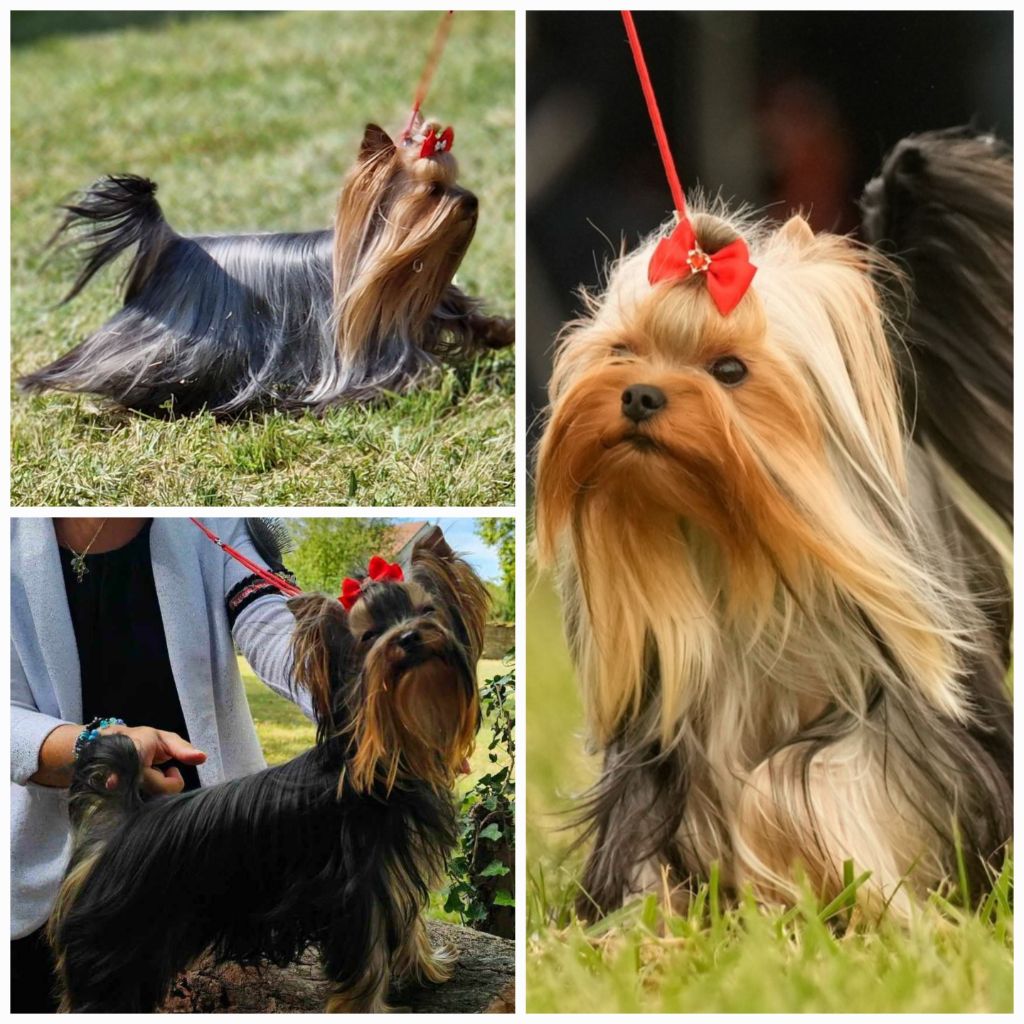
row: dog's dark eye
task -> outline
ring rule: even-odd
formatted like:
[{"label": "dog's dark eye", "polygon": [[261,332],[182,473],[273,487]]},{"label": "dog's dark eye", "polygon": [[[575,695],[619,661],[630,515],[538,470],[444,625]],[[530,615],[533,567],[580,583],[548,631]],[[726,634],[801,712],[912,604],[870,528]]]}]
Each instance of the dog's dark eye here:
[{"label": "dog's dark eye", "polygon": [[436,612],[436,607],[430,604],[426,604],[420,608],[420,614],[425,615],[430,615]]},{"label": "dog's dark eye", "polygon": [[735,386],[742,382],[747,375],[748,371],[746,366],[739,358],[728,356],[716,360],[708,366],[708,372],[723,385],[730,387]]},{"label": "dog's dark eye", "polygon": [[430,183],[429,188],[429,195],[434,198],[440,198],[444,192],[444,187],[442,183],[435,181]]}]

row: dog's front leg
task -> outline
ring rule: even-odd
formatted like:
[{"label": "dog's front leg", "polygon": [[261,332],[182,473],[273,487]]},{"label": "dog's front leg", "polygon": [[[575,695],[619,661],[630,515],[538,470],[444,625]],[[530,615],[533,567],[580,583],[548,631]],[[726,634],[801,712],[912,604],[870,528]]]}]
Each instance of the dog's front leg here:
[{"label": "dog's front leg", "polygon": [[379,1013],[388,1011],[387,996],[392,977],[393,951],[387,941],[382,908],[375,902],[359,902],[345,909],[323,948],[324,969],[332,983],[324,1010],[329,1013]]},{"label": "dog's front leg", "polygon": [[762,762],[748,777],[742,791],[733,828],[736,883],[749,883],[760,900],[787,903],[800,898],[803,878],[822,902],[832,902],[845,887],[845,863],[852,860],[855,876],[870,870],[870,876],[856,893],[857,908],[874,918],[887,906],[889,913],[904,918],[911,908],[907,884],[914,888],[917,875],[935,882],[943,873],[930,851],[926,829],[919,812],[904,801],[897,786],[887,783],[883,753],[871,749],[871,739],[855,734],[809,755],[798,747],[791,747]]},{"label": "dog's front leg", "polygon": [[439,334],[447,335],[452,346],[470,352],[477,350],[494,350],[510,346],[515,342],[515,321],[511,318],[488,316],[481,312],[481,300],[466,295],[454,285],[450,285],[444,294],[434,314],[433,323]]},{"label": "dog's front leg", "polygon": [[392,967],[393,973],[397,981],[410,979],[419,984],[439,984],[450,980],[457,958],[457,952],[449,947],[432,948],[422,917],[417,917],[414,923],[395,952]]},{"label": "dog's front leg", "polygon": [[627,740],[615,744],[606,751],[601,779],[587,796],[588,826],[595,840],[585,868],[576,905],[578,916],[593,921],[618,908],[627,899],[645,892],[675,889],[688,879],[676,838],[685,808],[685,775],[677,753],[664,756],[653,748],[634,747]]}]

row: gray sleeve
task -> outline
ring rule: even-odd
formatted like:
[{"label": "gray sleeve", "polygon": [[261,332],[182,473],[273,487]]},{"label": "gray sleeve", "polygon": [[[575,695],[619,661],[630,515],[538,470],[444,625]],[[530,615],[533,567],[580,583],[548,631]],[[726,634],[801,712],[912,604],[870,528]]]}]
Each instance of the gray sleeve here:
[{"label": "gray sleeve", "polygon": [[[240,611],[234,624],[232,635],[235,643],[259,679],[274,691],[297,705],[307,718],[314,719],[310,696],[307,691],[293,687],[291,645],[295,621],[283,595],[274,594],[259,598]],[[243,519],[222,521],[227,529],[221,534],[222,540],[259,565],[266,566],[251,541]],[[225,552],[225,597],[236,584],[250,574],[248,570]]]},{"label": "gray sleeve", "polygon": [[11,664],[11,782],[21,785],[30,784],[29,779],[39,768],[39,751],[46,737],[57,727],[71,723],[41,712],[36,708],[21,661],[12,645]]}]

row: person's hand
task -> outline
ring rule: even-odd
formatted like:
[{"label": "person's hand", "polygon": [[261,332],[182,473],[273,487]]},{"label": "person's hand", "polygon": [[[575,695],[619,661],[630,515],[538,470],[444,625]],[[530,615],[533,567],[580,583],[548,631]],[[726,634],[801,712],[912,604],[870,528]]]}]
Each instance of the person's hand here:
[{"label": "person's hand", "polygon": [[[105,734],[119,733],[128,736],[136,745],[143,768],[142,789],[153,795],[179,793],[184,787],[184,780],[178,768],[174,766],[163,768],[159,766],[172,759],[188,765],[197,765],[205,762],[207,755],[175,733],[147,727],[130,727],[117,725],[101,730]],[[108,787],[116,786],[116,779],[112,778],[108,783]]]}]

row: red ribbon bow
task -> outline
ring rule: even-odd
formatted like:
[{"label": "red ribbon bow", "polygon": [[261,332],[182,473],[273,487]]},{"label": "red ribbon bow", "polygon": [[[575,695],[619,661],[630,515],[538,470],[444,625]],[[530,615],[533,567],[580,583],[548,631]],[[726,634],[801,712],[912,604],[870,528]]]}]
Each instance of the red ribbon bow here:
[{"label": "red ribbon bow", "polygon": [[757,270],[750,262],[748,247],[742,239],[737,239],[714,253],[705,253],[698,244],[691,223],[684,216],[669,237],[659,242],[649,263],[648,278],[652,285],[664,280],[676,280],[700,273],[706,274],[708,290],[720,313],[726,316],[735,308],[747,290]]},{"label": "red ribbon bow", "polygon": [[388,563],[382,557],[375,555],[369,561],[366,578],[362,581],[351,578],[343,579],[339,601],[348,612],[361,597],[363,587],[367,581],[378,582],[388,580],[400,582],[404,580],[404,576],[401,566],[396,563]]},{"label": "red ribbon bow", "polygon": [[430,128],[422,143],[420,153],[421,158],[430,157],[443,152],[450,152],[453,146],[454,136],[453,128],[449,126],[438,135],[433,127]]}]

